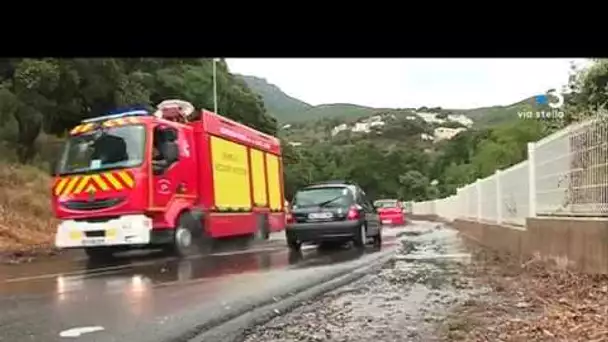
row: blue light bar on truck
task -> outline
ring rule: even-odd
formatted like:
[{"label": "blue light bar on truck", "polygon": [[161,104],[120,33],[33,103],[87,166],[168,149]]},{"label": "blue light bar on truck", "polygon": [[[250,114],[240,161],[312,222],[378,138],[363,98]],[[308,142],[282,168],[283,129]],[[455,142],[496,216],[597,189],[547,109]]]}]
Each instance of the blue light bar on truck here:
[{"label": "blue light bar on truck", "polygon": [[130,116],[151,116],[152,114],[144,107],[132,107],[128,108],[124,108],[111,111],[106,115],[101,116],[93,118],[82,120],[82,123],[89,123],[114,119]]}]

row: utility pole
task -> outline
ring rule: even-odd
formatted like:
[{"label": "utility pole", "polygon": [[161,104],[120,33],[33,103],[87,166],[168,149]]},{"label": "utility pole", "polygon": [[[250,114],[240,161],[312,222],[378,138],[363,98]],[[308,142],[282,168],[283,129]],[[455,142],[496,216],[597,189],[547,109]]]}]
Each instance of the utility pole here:
[{"label": "utility pole", "polygon": [[217,58],[213,58],[213,89],[214,109],[214,113],[218,113],[217,102],[217,71],[216,64],[221,59]]}]

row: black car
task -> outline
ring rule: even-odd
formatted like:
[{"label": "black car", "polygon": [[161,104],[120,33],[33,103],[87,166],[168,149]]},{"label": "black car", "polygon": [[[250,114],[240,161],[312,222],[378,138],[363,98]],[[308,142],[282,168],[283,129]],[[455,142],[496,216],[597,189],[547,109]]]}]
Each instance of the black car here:
[{"label": "black car", "polygon": [[382,242],[382,228],[377,212],[363,190],[356,184],[340,181],[332,181],[310,185],[297,191],[293,198],[290,211],[287,216],[286,236],[289,247],[293,250],[299,250],[303,243],[344,242],[353,241],[356,247],[364,247],[370,238],[378,247]]}]

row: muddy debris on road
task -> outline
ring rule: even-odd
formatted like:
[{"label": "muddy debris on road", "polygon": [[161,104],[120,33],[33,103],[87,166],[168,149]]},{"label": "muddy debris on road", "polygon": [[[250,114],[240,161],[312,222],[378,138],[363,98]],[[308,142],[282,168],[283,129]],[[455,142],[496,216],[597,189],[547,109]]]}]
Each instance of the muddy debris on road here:
[{"label": "muddy debris on road", "polygon": [[401,237],[402,246],[396,256],[377,273],[369,275],[347,286],[336,290],[307,303],[282,316],[277,316],[266,324],[249,329],[242,340],[248,342],[333,341],[431,341],[438,340],[437,327],[452,307],[465,302],[479,291],[463,271],[470,258],[463,243],[454,230],[430,224],[424,224],[426,228]]}]

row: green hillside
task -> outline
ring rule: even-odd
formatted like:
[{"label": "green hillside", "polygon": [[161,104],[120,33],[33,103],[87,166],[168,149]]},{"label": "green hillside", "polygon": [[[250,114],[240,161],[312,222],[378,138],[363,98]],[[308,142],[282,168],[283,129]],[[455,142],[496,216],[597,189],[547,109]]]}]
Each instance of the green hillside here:
[{"label": "green hillside", "polygon": [[243,79],[250,89],[262,96],[268,113],[272,115],[280,121],[288,121],[296,115],[313,107],[309,104],[294,98],[286,94],[275,85],[269,83],[264,79],[253,76],[237,75]]},{"label": "green hillside", "polygon": [[353,119],[357,119],[369,116],[382,109],[373,108],[351,104],[325,104],[313,107],[305,111],[298,113],[297,117],[292,120],[294,122],[315,120],[325,118],[329,119],[334,118]]},{"label": "green hillside", "polygon": [[[238,75],[244,80],[251,90],[262,96],[268,113],[275,117],[280,123],[288,123],[307,122],[324,119],[340,118],[346,120],[352,120],[366,117],[381,111],[392,110],[387,108],[374,108],[351,104],[337,103],[314,106],[285,94],[278,86],[268,83],[265,79],[252,76]],[[519,119],[518,112],[527,111],[534,111],[546,109],[535,104],[533,97],[506,106],[496,106],[468,109],[457,109],[453,110],[447,109],[439,110],[444,113],[463,114],[474,120],[476,125],[484,127],[515,121]],[[435,107],[432,111],[438,111]]]},{"label": "green hillside", "polygon": [[313,106],[307,103],[289,96],[274,84],[269,83],[264,79],[253,76],[239,75],[246,83],[250,89],[262,96],[268,113],[275,117],[278,121],[283,123],[292,122],[301,122],[314,120],[322,118],[359,118],[367,116],[373,113],[377,109],[351,104],[326,104],[317,106]]},{"label": "green hillside", "polygon": [[530,111],[534,112],[544,110],[548,110],[548,106],[540,106],[535,102],[534,96],[507,106],[496,106],[486,107],[464,110],[449,110],[456,114],[461,114],[465,115],[473,120],[477,126],[483,126],[481,127],[491,126],[514,121],[519,119],[518,113]]}]

